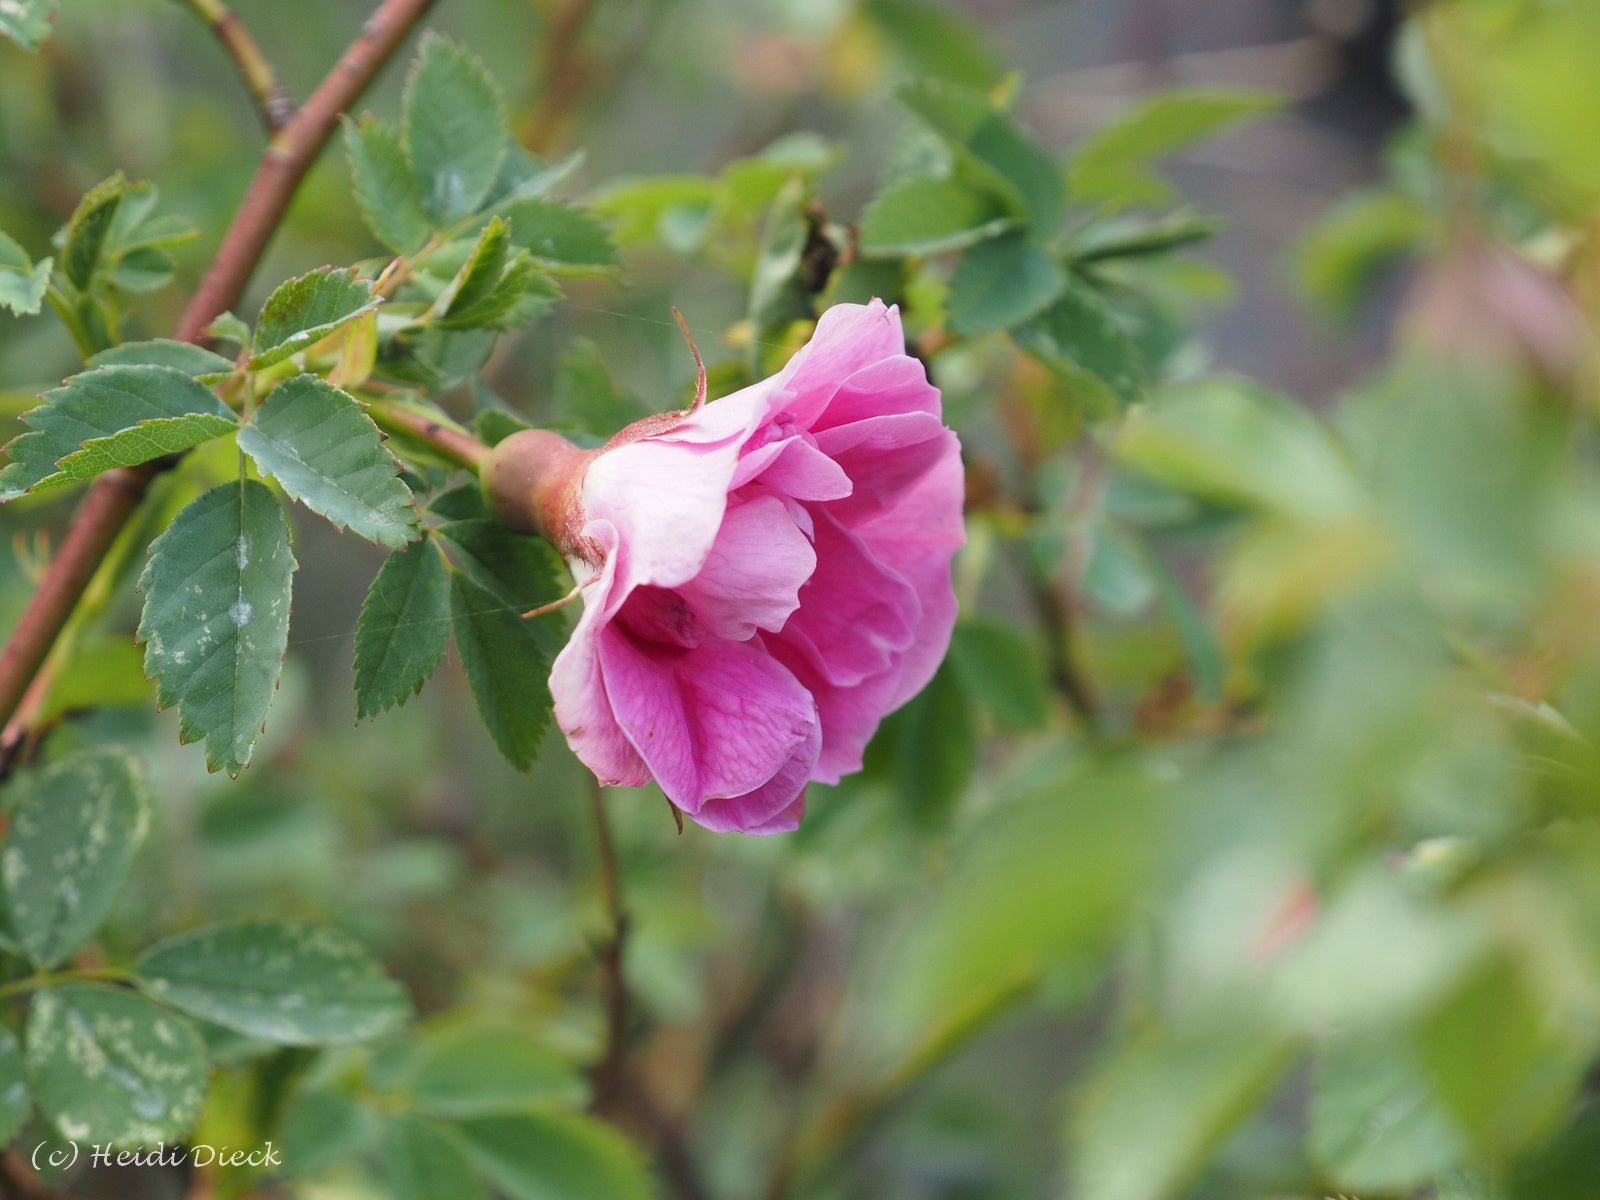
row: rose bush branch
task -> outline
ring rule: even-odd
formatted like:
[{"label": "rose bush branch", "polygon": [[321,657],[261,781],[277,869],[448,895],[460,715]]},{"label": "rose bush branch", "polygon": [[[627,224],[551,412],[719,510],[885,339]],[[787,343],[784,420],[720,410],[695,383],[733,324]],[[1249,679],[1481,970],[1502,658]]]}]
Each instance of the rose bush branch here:
[{"label": "rose bush branch", "polygon": [[[174,337],[181,341],[201,342],[210,323],[239,299],[298,186],[332,134],[340,118],[429,9],[434,0],[383,0],[321,83],[289,123],[274,136],[205,276],[181,317]],[[172,464],[169,459],[110,471],[98,477],[73,519],[57,553],[0,655],[0,725],[7,724],[99,565],[156,476]]]},{"label": "rose bush branch", "polygon": [[184,4],[205,23],[233,60],[269,133],[276,134],[292,120],[295,114],[295,105],[279,78],[278,74],[238,15],[218,0],[183,0]]}]

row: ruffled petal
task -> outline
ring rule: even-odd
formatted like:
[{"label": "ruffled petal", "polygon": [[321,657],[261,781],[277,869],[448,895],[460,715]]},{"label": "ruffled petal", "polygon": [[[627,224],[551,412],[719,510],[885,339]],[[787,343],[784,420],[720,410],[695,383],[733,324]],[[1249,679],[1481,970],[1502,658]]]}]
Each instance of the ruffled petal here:
[{"label": "ruffled petal", "polygon": [[703,826],[718,832],[736,831],[752,834],[780,832],[795,829],[802,811],[805,788],[816,764],[821,745],[821,727],[814,723],[810,735],[772,779],[758,789],[740,796],[708,800],[691,818]]},{"label": "ruffled petal", "polygon": [[799,605],[799,591],[816,569],[817,557],[807,536],[796,525],[785,504],[775,496],[758,494],[731,504],[700,573],[676,590],[702,624],[715,637],[736,641],[748,640],[758,630],[778,631]]}]

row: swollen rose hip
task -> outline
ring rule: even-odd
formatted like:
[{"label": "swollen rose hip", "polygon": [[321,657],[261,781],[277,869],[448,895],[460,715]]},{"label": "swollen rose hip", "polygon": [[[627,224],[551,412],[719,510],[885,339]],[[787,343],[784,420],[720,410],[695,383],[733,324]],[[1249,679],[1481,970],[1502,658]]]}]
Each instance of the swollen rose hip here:
[{"label": "swollen rose hip", "polygon": [[647,418],[596,451],[582,451],[546,431],[520,434],[498,446],[485,471],[486,485],[507,519],[548,536],[567,557],[581,586],[585,610],[550,676],[558,724],[577,755],[604,784],[637,786],[654,779],[675,806],[706,828],[759,834],[792,830],[802,815],[808,781],[833,782],[862,766],[862,752],[881,720],[926,685],[947,649],[957,610],[950,577],[951,558],[963,542],[963,478],[957,438],[941,421],[939,393],[906,350],[898,312],[875,300],[869,305],[837,305],[824,314],[811,341],[775,376],[686,414]]}]

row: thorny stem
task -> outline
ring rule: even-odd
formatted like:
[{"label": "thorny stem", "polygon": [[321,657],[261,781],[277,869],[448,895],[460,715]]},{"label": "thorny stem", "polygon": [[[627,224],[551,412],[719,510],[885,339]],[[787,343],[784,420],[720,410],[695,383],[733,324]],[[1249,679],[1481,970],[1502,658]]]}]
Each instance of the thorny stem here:
[{"label": "thorny stem", "polygon": [[630,1006],[628,988],[623,966],[624,947],[628,930],[628,920],[622,904],[620,874],[602,787],[597,782],[589,788],[596,835],[599,881],[610,925],[610,934],[597,950],[606,1002],[606,1035],[605,1050],[592,1075],[594,1091],[590,1109],[597,1115],[606,1116],[614,1113],[617,1107],[626,1051],[626,1026]]},{"label": "thorny stem", "polygon": [[260,117],[269,133],[276,134],[294,118],[295,106],[273,67],[239,17],[219,0],[181,0],[185,5],[207,24],[213,34],[230,55],[255,103]]},{"label": "thorny stem", "polygon": [[[299,184],[333,132],[342,113],[353,103],[432,5],[433,0],[383,0],[307,102],[273,138],[210,267],[179,322],[176,339],[199,343],[212,320],[237,302]],[[177,460],[170,458],[102,474],[88,491],[42,581],[0,654],[0,726],[8,723],[102,559],[156,476]]]}]

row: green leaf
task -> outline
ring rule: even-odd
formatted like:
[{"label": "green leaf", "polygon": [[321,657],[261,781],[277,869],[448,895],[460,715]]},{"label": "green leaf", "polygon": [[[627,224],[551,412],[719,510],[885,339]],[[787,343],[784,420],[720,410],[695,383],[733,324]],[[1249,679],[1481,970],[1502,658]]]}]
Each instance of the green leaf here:
[{"label": "green leaf", "polygon": [[951,148],[962,170],[999,198],[1013,215],[1025,221],[1043,237],[1054,233],[1064,214],[1065,196],[1061,169],[1055,158],[1030,140],[1007,114],[997,109],[983,93],[956,85],[933,80],[916,80],[900,87],[895,97]]},{"label": "green leaf", "polygon": [[235,369],[232,361],[214,352],[194,344],[166,339],[156,339],[147,341],[127,342],[101,351],[88,360],[86,366],[91,369],[106,366],[155,366],[175,369],[193,378],[229,374]]},{"label": "green leaf", "polygon": [[137,637],[146,647],[146,674],[156,680],[159,704],[181,707],[180,737],[184,742],[205,738],[208,767],[235,775],[249,762],[276,687],[287,640],[294,561],[286,514],[270,489],[252,480],[215,487],[186,506],[154,544],[139,585],[146,597]]},{"label": "green leaf", "polygon": [[1042,655],[1031,639],[1014,625],[977,616],[959,620],[951,645],[951,661],[971,694],[994,718],[999,727],[1015,731],[1038,729],[1048,720],[1050,693]]},{"label": "green leaf", "polygon": [[1118,400],[1128,404],[1141,396],[1146,383],[1146,365],[1135,341],[1118,323],[1101,292],[1076,275],[1068,275],[1058,296],[1048,309],[1012,332],[1018,345],[1057,371],[1085,370],[1103,383]]},{"label": "green leaf", "polygon": [[82,198],[65,228],[61,256],[61,267],[67,279],[78,289],[86,289],[101,261],[107,237],[128,188],[126,178],[119,172],[94,187]]},{"label": "green leaf", "polygon": [[932,76],[978,89],[988,89],[1000,81],[1005,72],[980,27],[949,6],[927,0],[867,0],[861,10],[864,17],[882,33],[915,76]]},{"label": "green leaf", "polygon": [[404,991],[354,938],[335,929],[298,922],[245,920],[205,927],[161,942],[141,955],[132,968],[140,985],[165,1002],[185,1012],[263,1040],[286,1045],[318,1045],[365,1041],[393,1031],[410,1019],[411,1007]]},{"label": "green leaf", "polygon": [[1240,1019],[1229,1024],[1179,1032],[1160,1031],[1126,1045],[1089,1085],[1086,1096],[1072,1123],[1072,1195],[1083,1200],[1160,1200],[1177,1195],[1228,1134],[1264,1099],[1290,1061],[1293,1045],[1284,1035]]},{"label": "green leaf", "polygon": [[46,402],[22,417],[30,431],[19,436],[6,448],[13,461],[0,474],[0,502],[31,492],[89,479],[113,467],[134,465],[184,450],[238,428],[235,416],[211,391],[182,372],[169,367],[113,365],[84,371],[41,398]]},{"label": "green leaf", "polygon": [[1308,1144],[1327,1179],[1340,1188],[1363,1192],[1401,1192],[1420,1186],[1459,1163],[1467,1148],[1445,1112],[1441,1111],[1428,1079],[1403,1040],[1335,1032],[1319,1047]]},{"label": "green leaf", "polygon": [[423,206],[420,190],[410,167],[400,135],[389,125],[365,114],[358,123],[346,117],[342,131],[358,207],[366,223],[379,240],[398,254],[413,254],[428,240],[432,224]]},{"label": "green leaf", "polygon": [[1117,219],[1098,222],[1074,238],[1068,254],[1079,264],[1165,254],[1212,238],[1224,228],[1223,220],[1188,211],[1178,211],[1156,221]]},{"label": "green leaf", "polygon": [[11,930],[31,961],[44,970],[55,967],[87,943],[111,912],[148,827],[148,799],[131,759],[115,750],[97,750],[77,753],[33,777],[24,777],[0,858],[0,873]]},{"label": "green leaf", "polygon": [[480,1118],[459,1123],[457,1128],[465,1141],[469,1157],[494,1185],[516,1200],[575,1200],[580,1197],[610,1200],[649,1200],[653,1193],[641,1156],[622,1135],[596,1119],[574,1113],[546,1111],[512,1116]]},{"label": "green leaf", "polygon": [[1068,163],[1068,184],[1075,199],[1119,205],[1164,203],[1172,196],[1170,187],[1148,169],[1148,163],[1243,119],[1269,111],[1279,104],[1277,97],[1253,91],[1193,89],[1168,91],[1138,104],[1085,139],[1075,150]]},{"label": "green leaf", "polygon": [[315,1176],[344,1162],[357,1160],[378,1145],[382,1127],[379,1117],[371,1108],[346,1093],[311,1085],[295,1095],[281,1126],[284,1174],[297,1178]]},{"label": "green leaf", "polygon": [[606,271],[617,266],[616,248],[607,229],[590,214],[576,207],[540,197],[528,197],[505,204],[499,210],[510,223],[510,242],[526,250],[549,270],[557,274],[587,274]]},{"label": "green leaf", "polygon": [[357,625],[354,664],[358,718],[366,718],[402,703],[418,692],[440,663],[449,637],[450,615],[446,569],[433,544],[425,544],[391,554],[381,567],[362,606]]},{"label": "green leaf", "polygon": [[914,820],[929,828],[946,824],[953,809],[970,782],[979,754],[978,735],[964,682],[951,662],[944,663],[925,689],[887,720],[867,753],[870,771],[887,771]]},{"label": "green leaf", "polygon": [[1317,221],[1297,250],[1297,267],[1300,285],[1313,300],[1337,317],[1350,317],[1365,291],[1383,267],[1408,252],[1415,251],[1433,229],[1436,217],[1414,200],[1395,191],[1373,190],[1351,196]]},{"label": "green leaf", "polygon": [[381,1080],[375,1066],[373,1079],[387,1091],[395,1092],[407,1105],[434,1116],[462,1118],[521,1112],[535,1106],[581,1104],[587,1087],[571,1065],[557,1056],[527,1031],[516,1028],[452,1025],[419,1034],[413,1043],[405,1046]]},{"label": "green leaf", "polygon": [[[520,613],[555,600],[567,590],[561,583],[562,565],[558,554],[542,539],[514,533],[497,520],[487,518],[461,519],[435,504],[433,511],[452,518],[438,528],[459,567],[475,584],[491,593],[504,605]],[[547,632],[560,624],[558,614],[525,623],[540,633],[548,650],[559,650],[559,639]]]},{"label": "green leaf", "polygon": [[1048,249],[1023,232],[1014,232],[976,244],[962,256],[951,282],[948,314],[951,331],[970,336],[999,331],[1020,324],[1054,302],[1067,287],[1067,275]]},{"label": "green leaf", "polygon": [[422,205],[437,227],[447,226],[477,211],[495,183],[506,152],[506,123],[497,87],[481,63],[446,39],[433,35],[424,40],[416,67],[408,80],[404,101],[404,144],[421,197]]},{"label": "green leaf", "polygon": [[39,1108],[64,1138],[133,1147],[171,1140],[185,1133],[199,1116],[206,1080],[206,1062],[201,1037],[189,1023],[130,990],[70,983],[42,989],[33,997],[25,1034],[25,1062]]},{"label": "green leaf", "polygon": [[49,37],[57,7],[57,0],[9,0],[8,4],[0,5],[0,36],[8,38],[27,51],[37,51]]},{"label": "green leaf", "polygon": [[527,253],[520,250],[512,255],[513,241],[510,228],[502,218],[496,216],[484,228],[470,255],[449,283],[434,301],[432,323],[444,329],[493,328],[514,320],[525,311],[522,302],[532,288],[546,283]]},{"label": "green leaf", "polygon": [[25,1073],[25,1068],[20,1046],[15,1035],[9,1027],[0,1027],[0,1144],[8,1144],[22,1128],[31,1114],[32,1100]]},{"label": "green leaf", "polygon": [[377,427],[356,399],[316,376],[302,374],[271,391],[250,423],[239,431],[238,442],[263,473],[276,479],[288,494],[342,529],[346,528],[367,539],[396,549],[419,537],[415,504],[411,491],[399,477],[397,461],[384,447]]},{"label": "green leaf", "polygon": [[594,199],[594,208],[612,220],[616,236],[624,245],[658,240],[677,253],[690,253],[698,246],[709,226],[709,219],[719,193],[718,180],[704,176],[688,175],[668,175],[621,181],[610,186]]},{"label": "green leaf", "polygon": [[456,647],[483,722],[506,759],[520,771],[528,772],[552,720],[552,706],[547,681],[552,657],[539,631],[519,615],[520,610],[458,572],[451,577],[451,606]]},{"label": "green leaf", "polygon": [[382,1158],[389,1179],[394,1200],[488,1200],[489,1190],[474,1173],[463,1146],[451,1132],[425,1119],[402,1114],[390,1118]]},{"label": "green leaf", "polygon": [[803,205],[806,193],[803,181],[796,177],[780,191],[773,204],[764,227],[750,288],[749,315],[759,334],[788,321],[810,316],[811,308],[800,278],[809,234],[809,224]]},{"label": "green leaf", "polygon": [[250,368],[260,369],[283,361],[376,307],[378,299],[372,295],[372,283],[358,278],[355,268],[338,269],[322,267],[279,285],[263,306],[256,325]]},{"label": "green leaf", "polygon": [[891,185],[870,203],[862,216],[860,252],[868,256],[925,255],[961,248],[1003,233],[1013,223],[992,197],[954,181],[934,178],[913,178]]},{"label": "green leaf", "polygon": [[35,314],[39,312],[48,287],[52,264],[49,257],[34,265],[29,259],[25,250],[6,234],[0,231],[0,305],[18,316]]}]

